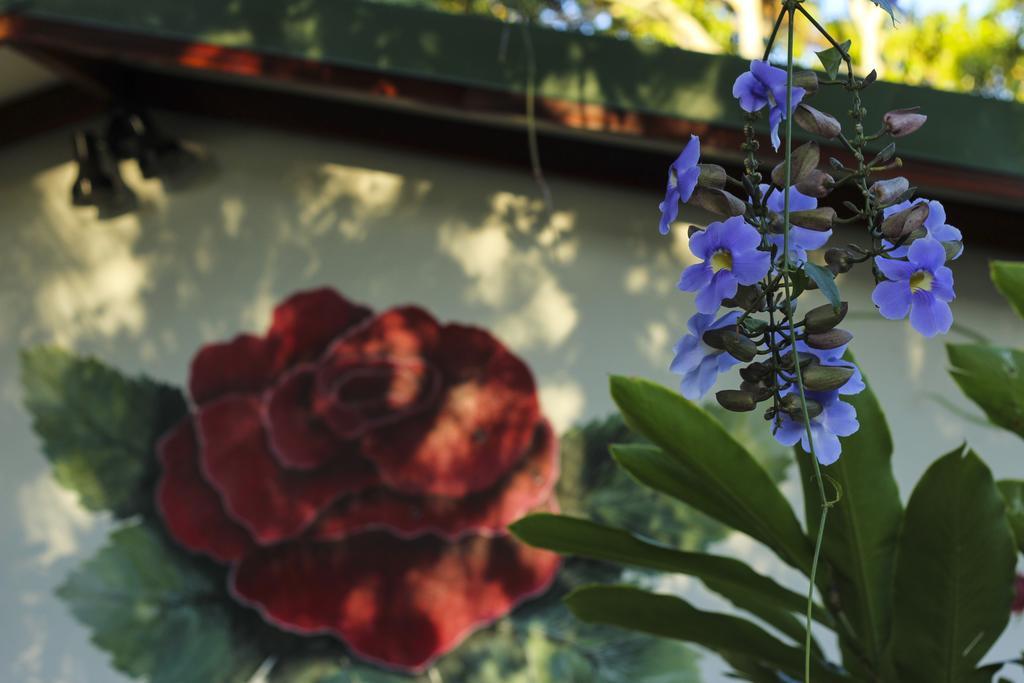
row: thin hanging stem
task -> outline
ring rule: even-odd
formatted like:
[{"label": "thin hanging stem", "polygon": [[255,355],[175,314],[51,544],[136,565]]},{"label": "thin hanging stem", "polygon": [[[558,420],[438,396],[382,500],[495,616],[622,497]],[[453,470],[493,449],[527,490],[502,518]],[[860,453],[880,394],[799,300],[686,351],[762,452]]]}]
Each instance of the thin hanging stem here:
[{"label": "thin hanging stem", "polygon": [[821,471],[816,455],[796,341],[796,327],[792,307],[790,268],[791,189],[792,183],[792,98],[794,74],[794,26],[795,10],[793,4],[787,7],[788,31],[786,109],[785,183],[783,223],[783,281],[786,300],[784,314],[789,327],[789,342],[793,360],[794,373],[799,394],[807,440],[822,503],[822,512],[818,530],[811,570],[807,602],[805,636],[805,663],[804,682],[810,683],[812,630],[813,602],[817,571],[828,513],[830,505],[826,497]]},{"label": "thin hanging stem", "polygon": [[526,12],[525,4],[521,2],[520,7],[521,16],[520,23],[524,45],[527,71],[526,78],[526,111],[528,144],[531,168],[536,183],[542,195],[546,207],[549,211],[553,209],[553,203],[550,189],[545,179],[541,163],[538,139],[536,116],[536,59],[529,27],[529,16]]}]

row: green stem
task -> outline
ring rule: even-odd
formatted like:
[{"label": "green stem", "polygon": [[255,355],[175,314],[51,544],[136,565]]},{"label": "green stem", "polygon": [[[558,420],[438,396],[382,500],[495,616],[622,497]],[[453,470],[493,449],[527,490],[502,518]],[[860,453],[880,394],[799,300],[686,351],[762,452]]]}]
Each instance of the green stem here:
[{"label": "green stem", "polygon": [[808,591],[804,649],[805,659],[804,682],[810,683],[813,601],[817,570],[823,540],[829,505],[824,488],[823,480],[815,451],[805,391],[796,343],[796,325],[793,318],[790,273],[790,235],[791,221],[790,190],[792,183],[792,97],[794,74],[794,28],[795,10],[793,4],[787,6],[788,28],[786,115],[785,182],[784,201],[783,282],[786,299],[785,316],[789,326],[789,342],[793,360],[794,372],[800,398],[802,413],[811,459],[814,465],[822,506],[822,512],[817,535]]}]

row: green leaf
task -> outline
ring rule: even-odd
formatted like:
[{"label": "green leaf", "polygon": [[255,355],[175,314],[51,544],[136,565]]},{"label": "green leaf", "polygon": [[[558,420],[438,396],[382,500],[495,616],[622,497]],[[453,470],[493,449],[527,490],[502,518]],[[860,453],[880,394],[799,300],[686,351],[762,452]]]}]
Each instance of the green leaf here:
[{"label": "green leaf", "polygon": [[[510,525],[510,531],[526,543],[563,554],[688,575],[698,578],[711,590],[721,595],[737,606],[761,617],[795,639],[803,638],[803,627],[791,612],[802,613],[806,610],[806,596],[796,593],[757,573],[744,563],[734,559],[706,554],[681,551],[647,542],[626,531],[612,528],[581,519],[551,514],[534,514]],[[830,620],[819,606],[816,611],[817,618],[827,624]]]},{"label": "green leaf", "polygon": [[662,386],[640,379],[612,377],[611,392],[628,425],[645,436],[664,451],[663,457],[655,452],[644,452],[639,462],[630,459],[636,451],[612,449],[617,461],[642,483],[679,499],[765,543],[785,561],[809,574],[813,552],[811,546],[788,503],[763,467],[710,416],[696,405]]},{"label": "green leaf", "polygon": [[990,265],[990,271],[991,279],[998,289],[1008,300],[1017,313],[1024,318],[1024,262],[994,261]]},{"label": "green leaf", "polygon": [[44,453],[52,463],[55,477],[64,486],[77,492],[83,505],[93,511],[110,510],[119,518],[150,511],[153,486],[157,469],[153,450],[155,441],[186,413],[185,401],[178,390],[144,378],[130,379],[93,359],[80,358],[54,347],[37,347],[21,352],[21,369],[25,404],[33,419],[33,428],[42,440]]},{"label": "green leaf", "polygon": [[1024,352],[988,345],[959,345],[947,344],[947,353],[952,366],[950,374],[967,396],[979,406],[993,423],[1024,437]]},{"label": "green leaf", "polygon": [[990,681],[991,675],[976,670],[977,664],[1000,635],[1009,620],[1016,561],[1016,543],[1006,515],[1005,505],[988,467],[973,452],[962,447],[936,461],[921,478],[908,503],[896,561],[892,656],[901,683],[959,683],[967,681]]},{"label": "green leaf", "polygon": [[[607,624],[660,636],[696,643],[727,656],[752,657],[794,676],[802,676],[804,665],[803,649],[782,643],[753,623],[734,616],[698,610],[682,599],[673,596],[653,594],[636,588],[624,586],[591,586],[579,589],[566,597],[566,603],[577,617],[588,622]],[[811,662],[815,680],[823,683],[851,680],[824,667],[815,657]]]},{"label": "green leaf", "polygon": [[881,8],[888,13],[893,24],[895,27],[896,21],[894,10],[892,3],[888,0],[871,0],[872,3]]},{"label": "green leaf", "polygon": [[[819,60],[828,75],[830,79],[837,79],[839,69],[843,61],[843,53],[834,47],[831,47],[827,49],[816,53]],[[844,52],[848,54],[850,48],[852,43],[848,40],[841,44]]]},{"label": "green leaf", "polygon": [[834,276],[830,270],[810,262],[804,263],[804,268],[807,274],[817,285],[820,291],[832,305],[834,310],[839,311],[841,304],[840,293],[835,283]]},{"label": "green leaf", "polygon": [[[871,389],[869,385],[859,395],[841,397],[856,408],[860,428],[854,435],[842,439],[842,455],[835,464],[822,470],[842,488],[842,497],[830,511],[823,543],[822,554],[831,571],[830,584],[834,585],[844,609],[868,656],[876,662],[881,657],[891,628],[892,576],[899,530],[902,520],[902,506],[891,466],[892,440],[883,412]],[[801,473],[809,535],[817,535],[821,511],[820,493],[809,458],[799,447],[795,452]],[[826,481],[826,495],[833,496],[832,486]],[[852,356],[847,354],[846,359],[853,362]]]},{"label": "green leaf", "polygon": [[235,609],[222,587],[223,576],[213,578],[169,546],[158,531],[143,522],[116,530],[97,555],[77,568],[57,591],[79,621],[91,629],[93,643],[111,654],[113,666],[130,676],[143,678],[150,683],[179,683],[183,681],[217,681],[227,683],[247,681],[264,659],[255,638],[233,619],[230,610]]},{"label": "green leaf", "polygon": [[1001,480],[997,485],[1006,506],[1007,517],[1015,536],[1017,544],[1019,550],[1024,554],[1024,481],[1018,480]]}]

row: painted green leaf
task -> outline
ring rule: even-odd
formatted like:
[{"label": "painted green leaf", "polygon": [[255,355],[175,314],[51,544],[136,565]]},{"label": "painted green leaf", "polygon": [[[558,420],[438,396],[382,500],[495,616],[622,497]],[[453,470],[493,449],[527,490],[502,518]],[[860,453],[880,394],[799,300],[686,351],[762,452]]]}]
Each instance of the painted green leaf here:
[{"label": "painted green leaf", "polygon": [[[842,439],[842,455],[836,463],[822,470],[842,488],[842,497],[830,511],[823,543],[823,557],[830,570],[823,575],[835,588],[846,613],[869,656],[877,662],[884,650],[891,627],[892,577],[897,540],[902,517],[902,506],[891,466],[892,440],[883,412],[871,389],[869,385],[860,395],[841,397],[856,408],[860,428],[854,435]],[[821,501],[812,463],[802,449],[796,448],[795,455],[800,467],[809,534],[817,535],[821,511]],[[825,483],[826,495],[833,495],[832,485]]]},{"label": "painted green leaf", "polygon": [[997,485],[1005,503],[1007,517],[1013,530],[1019,551],[1024,552],[1024,481],[1018,480],[1001,480]]},{"label": "painted green leaf", "polygon": [[[803,676],[804,656],[802,649],[784,644],[753,623],[734,616],[698,610],[682,599],[673,596],[654,594],[628,586],[588,586],[575,591],[565,599],[569,607],[578,618],[588,622],[601,623],[698,644],[725,655],[736,655],[755,658],[792,676]],[[813,680],[826,683],[851,679],[825,668],[818,659],[812,659]]]},{"label": "painted green leaf", "polygon": [[473,683],[695,683],[701,680],[694,652],[684,644],[597,624],[586,624],[575,618],[563,604],[557,602],[538,609],[527,609],[471,636],[457,649],[440,659],[425,673],[418,675],[395,673],[339,655],[297,656],[280,660],[268,676],[268,683],[434,683],[438,680]]},{"label": "painted green leaf", "polygon": [[771,547],[786,562],[809,574],[812,556],[811,545],[785,498],[762,466],[708,414],[696,405],[664,387],[642,379],[612,377],[611,392],[629,426],[645,436],[663,451],[664,458],[651,451],[643,464],[655,466],[648,474],[658,475],[663,472],[673,477],[672,481],[661,481],[624,462],[622,449],[612,450],[617,459],[633,476],[646,485],[679,498],[708,514],[747,533]]},{"label": "painted green leaf", "polygon": [[34,429],[42,441],[45,454],[52,463],[55,477],[63,485],[77,492],[83,505],[92,511],[109,510],[120,518],[149,511],[156,468],[153,443],[186,412],[185,401],[178,390],[143,378],[127,378],[96,360],[78,357],[55,347],[37,347],[21,353],[21,372],[25,405],[32,416]]},{"label": "painted green leaf", "polygon": [[1024,437],[1024,352],[1016,350],[986,345],[960,345],[948,344],[947,353],[952,366],[950,374],[967,396],[979,406],[993,423]]},{"label": "painted green leaf", "polygon": [[[831,80],[836,78],[840,67],[843,62],[843,54],[833,46],[827,49],[816,53],[819,60]],[[848,52],[851,46],[851,41],[846,41],[840,45],[844,51]]]},{"label": "painted green leaf", "polygon": [[[569,430],[561,439],[561,473],[557,490],[558,500],[563,512],[613,526],[628,528],[663,543],[691,550],[700,549],[724,537],[726,530],[718,523],[683,503],[659,494],[639,484],[615,464],[609,452],[609,444],[636,442],[643,440],[628,429],[619,414],[601,420],[595,420],[579,428]],[[775,470],[779,469],[777,455],[773,453]]]},{"label": "painted green leaf", "polygon": [[[681,551],[648,542],[626,531],[567,516],[536,513],[511,525],[510,530],[526,543],[568,555],[693,576],[699,579],[709,588],[742,609],[752,612],[797,640],[803,638],[804,628],[792,613],[804,613],[806,606],[806,596],[789,590],[752,570],[748,565],[735,559],[702,553]],[[829,620],[820,606],[817,611],[818,619]]]},{"label": "painted green leaf", "polygon": [[812,263],[808,262],[804,264],[804,268],[807,274],[817,285],[820,291],[832,305],[834,309],[838,311],[841,305],[841,300],[839,291],[834,279],[832,272],[827,269]]},{"label": "painted green leaf", "polygon": [[1016,543],[1006,516],[1005,505],[988,467],[972,452],[962,447],[936,461],[921,478],[909,500],[899,541],[895,578],[892,660],[902,683],[954,683],[990,681],[992,674],[976,670],[977,664],[1009,623],[1016,561]]},{"label": "painted green leaf", "polygon": [[220,582],[224,578],[211,576],[169,546],[158,531],[143,522],[116,530],[98,554],[77,568],[57,591],[79,621],[92,630],[92,642],[110,654],[113,666],[130,676],[142,678],[151,683],[179,683],[183,681],[219,681],[230,683],[247,681],[265,659],[254,637],[232,617],[232,606]]},{"label": "painted green leaf", "polygon": [[1024,318],[1024,262],[994,261],[990,263],[990,271],[991,279],[998,289],[1007,299],[1020,316]]}]

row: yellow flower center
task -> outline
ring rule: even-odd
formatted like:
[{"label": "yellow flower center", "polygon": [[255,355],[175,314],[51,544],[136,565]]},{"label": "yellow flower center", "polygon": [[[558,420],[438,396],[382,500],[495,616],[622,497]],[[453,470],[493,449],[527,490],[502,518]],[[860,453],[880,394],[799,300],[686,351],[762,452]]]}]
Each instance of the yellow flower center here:
[{"label": "yellow flower center", "polygon": [[922,270],[914,273],[910,279],[910,287],[912,292],[926,291],[924,292],[931,291],[934,278],[931,273]]},{"label": "yellow flower center", "polygon": [[714,252],[710,260],[711,268],[714,274],[723,269],[732,269],[733,261],[731,253],[725,249]]}]

